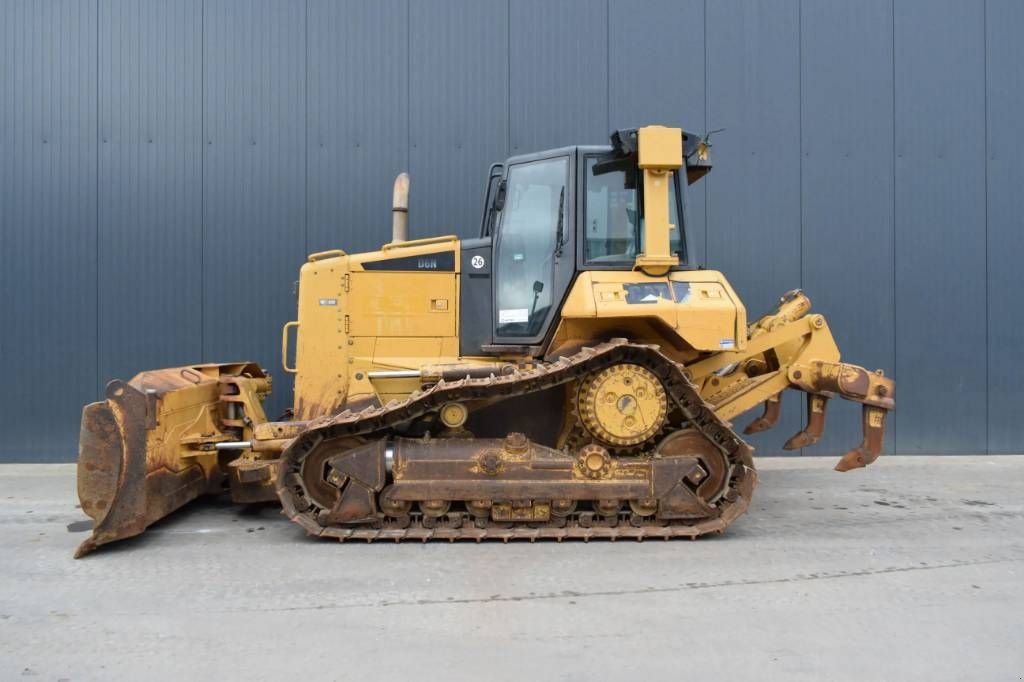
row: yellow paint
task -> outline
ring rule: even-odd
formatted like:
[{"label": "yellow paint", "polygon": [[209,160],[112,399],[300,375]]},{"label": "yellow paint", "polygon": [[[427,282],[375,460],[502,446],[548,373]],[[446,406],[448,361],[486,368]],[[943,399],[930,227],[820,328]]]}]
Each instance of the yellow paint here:
[{"label": "yellow paint", "polygon": [[[679,303],[678,323],[680,335],[696,348],[709,351],[742,350],[746,343],[746,308],[723,274],[716,271],[686,271],[669,273],[670,282],[688,283],[689,295],[684,302]],[[680,287],[674,287],[678,298]],[[730,339],[733,345],[729,347]]]},{"label": "yellow paint", "polygon": [[[790,386],[785,367],[810,358],[838,360],[838,350],[822,317],[806,314],[810,303],[796,297],[753,325],[749,340],[745,308],[725,277],[717,271],[669,271],[676,261],[668,251],[669,184],[672,173],[682,167],[682,138],[679,129],[650,127],[639,130],[639,164],[644,175],[646,252],[637,258],[637,271],[580,271],[566,298],[548,353],[571,352],[597,339],[623,335],[635,342],[659,344],[664,352],[683,364],[702,393],[727,420]],[[459,240],[446,236],[384,245],[379,251],[349,255],[337,249],[312,255],[301,270],[296,343],[295,417],[302,420],[339,411],[347,404],[404,399],[423,385],[418,377],[372,377],[369,373],[384,370],[418,370],[426,365],[452,363],[475,364],[494,363],[495,357],[459,358]],[[434,256],[452,252],[455,272],[377,270],[364,267],[370,261]],[[773,371],[765,365],[766,351],[772,351],[782,367]],[[759,363],[761,373],[744,370],[747,362]],[[642,285],[639,295],[630,296],[629,285]],[[505,360],[530,360],[512,353]]]},{"label": "yellow paint", "polygon": [[666,394],[663,386],[656,376],[648,370],[636,364],[620,364],[600,371],[583,382],[579,392],[578,407],[582,419],[588,430],[605,442],[623,446],[639,444],[656,435],[663,425],[666,411]]},{"label": "yellow paint", "polygon": [[346,288],[350,257],[339,252],[325,252],[309,259],[300,270],[298,302],[298,326],[295,347],[295,398],[293,407],[296,419],[309,419],[318,415],[335,411],[343,405],[348,392],[349,374],[347,368],[349,357],[348,339],[344,328],[348,302]]},{"label": "yellow paint", "polygon": [[403,398],[421,385],[417,379],[371,379],[368,373],[375,370],[416,369],[426,363],[458,361],[458,272],[405,271],[364,269],[364,262],[452,253],[458,270],[458,241],[451,236],[384,245],[380,251],[349,255],[337,250],[314,254],[301,269],[295,356],[296,382],[293,408],[296,419],[309,419],[341,410],[349,402],[370,398],[383,402]]},{"label": "yellow paint", "polygon": [[448,301],[456,301],[458,280],[455,273],[365,271],[352,273],[349,303],[350,329],[351,336],[394,337],[453,337],[457,335],[457,323],[454,306],[449,308]]},{"label": "yellow paint", "polygon": [[[460,243],[455,236],[444,236],[394,243],[383,244],[381,250],[350,255],[349,266],[353,272],[364,270],[363,263],[367,262],[429,255],[455,251],[457,257]],[[455,271],[459,272],[459,261],[456,257],[455,264]],[[397,271],[391,271],[392,276]]]},{"label": "yellow paint", "polygon": [[[839,352],[828,326],[820,315],[810,315],[791,322],[784,322],[748,341],[744,351],[718,353],[687,366],[687,372],[700,391],[702,397],[713,405],[717,414],[725,419],[731,419],[792,385],[787,370],[796,363],[813,360],[839,361]],[[772,350],[781,369],[750,378],[742,369],[744,361],[762,356]],[[759,323],[774,315],[768,314]],[[731,372],[725,373],[730,367],[734,368]]]},{"label": "yellow paint", "polygon": [[678,265],[678,256],[670,251],[670,232],[677,227],[669,222],[670,210],[670,191],[673,175],[683,164],[683,146],[681,129],[658,126],[647,126],[638,130],[638,164],[643,177],[644,215],[644,251],[635,258],[635,267],[651,275],[664,275],[673,267]]},{"label": "yellow paint", "polygon": [[[123,527],[97,531],[78,551],[133,533],[199,494],[221,491],[226,466],[230,461],[232,491],[270,495],[274,474],[241,482],[241,477],[267,470],[310,419],[344,410],[404,399],[423,387],[420,370],[432,380],[446,375],[444,365],[487,365],[502,371],[496,357],[459,357],[459,241],[453,235],[387,244],[375,252],[349,255],[338,249],[311,254],[300,271],[297,320],[285,324],[282,352],[285,370],[295,373],[294,422],[268,422],[261,403],[271,388],[269,377],[253,364],[200,365],[144,372],[125,385],[112,385],[114,399],[87,407],[83,423],[85,465],[80,468],[79,489],[85,511],[101,522],[125,478],[115,481],[107,473],[119,470],[121,457],[145,457],[145,506]],[[786,387],[812,392],[827,390],[863,403],[866,428],[881,429],[896,386],[878,372],[843,364],[827,323],[821,315],[810,314],[810,300],[799,291],[785,295],[776,310],[747,327],[745,308],[723,275],[713,271],[670,271],[678,260],[669,250],[669,182],[683,166],[681,130],[654,126],[638,130],[638,162],[644,189],[644,252],[635,259],[635,271],[580,271],[566,299],[547,353],[548,359],[610,337],[626,337],[633,342],[655,344],[680,365],[718,417],[728,420],[766,400],[775,402]],[[602,432],[607,443],[629,444],[657,438],[668,407],[665,391],[658,378],[640,366],[624,364],[605,369],[565,386],[567,409],[560,442],[564,443],[577,414],[591,434]],[[614,471],[620,480],[648,466],[642,461],[611,460],[605,448],[592,444],[582,447],[572,476],[598,480]],[[494,520],[547,520],[551,507],[537,503],[525,511],[505,504],[493,506]],[[367,269],[368,262],[412,258],[417,271]],[[462,426],[468,407],[449,403],[442,411],[449,428]],[[427,271],[440,263],[437,254],[451,254],[455,272]],[[145,429],[145,453],[129,452],[139,429]],[[289,332],[295,328],[295,368],[288,367]],[[512,353],[500,358],[528,365],[540,360]],[[374,372],[412,369],[413,376],[379,377]],[[824,398],[815,395],[810,402],[812,413],[824,412]],[[215,443],[240,440],[226,453],[215,450]],[[865,465],[865,459],[849,464],[852,451],[837,468]],[[102,433],[112,417],[120,434]],[[862,386],[853,394],[841,387],[859,380]],[[516,415],[510,415],[509,430],[521,428]],[[702,142],[697,154],[706,161],[708,146]],[[396,480],[403,478],[401,466],[393,472]],[[866,440],[882,434],[865,431]],[[229,452],[243,446],[237,458]]]},{"label": "yellow paint", "polygon": [[638,166],[643,169],[660,170],[675,170],[681,167],[683,162],[682,147],[682,130],[678,128],[653,125],[638,129]]},{"label": "yellow paint", "polygon": [[[677,340],[696,351],[719,351],[723,349],[742,349],[746,341],[746,310],[723,275],[714,271],[682,271],[659,277],[651,277],[638,272],[608,271],[588,271],[580,273],[566,300],[562,313],[562,325],[572,321],[594,320],[598,325],[575,325],[577,332],[608,326],[608,321],[657,320],[656,327],[676,336]],[[649,302],[628,303],[626,284],[645,285],[662,285]],[[570,338],[569,330],[560,330],[562,338]],[[684,289],[689,293],[684,299],[677,291]],[[685,283],[686,287],[673,287],[674,282]]]}]

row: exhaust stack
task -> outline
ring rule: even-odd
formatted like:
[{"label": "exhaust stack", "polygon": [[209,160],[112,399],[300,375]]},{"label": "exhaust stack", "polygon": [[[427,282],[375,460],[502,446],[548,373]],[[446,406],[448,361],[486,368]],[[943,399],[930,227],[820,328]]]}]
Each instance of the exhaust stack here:
[{"label": "exhaust stack", "polygon": [[408,201],[410,178],[407,173],[402,172],[395,179],[393,190],[392,229],[392,243],[408,241]]}]

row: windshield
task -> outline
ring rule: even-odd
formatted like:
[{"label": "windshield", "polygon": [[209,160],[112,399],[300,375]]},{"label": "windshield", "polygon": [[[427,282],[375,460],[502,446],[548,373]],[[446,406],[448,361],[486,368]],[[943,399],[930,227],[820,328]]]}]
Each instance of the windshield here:
[{"label": "windshield", "polygon": [[[599,157],[590,156],[586,160],[586,191],[584,233],[584,256],[586,264],[597,265],[632,265],[636,256],[643,248],[643,221],[639,214],[637,189],[626,187],[626,172],[622,170],[606,172],[595,176],[594,169]],[[681,262],[685,262],[684,242],[679,217],[675,177],[670,186],[670,210],[669,219],[673,226],[670,236],[670,250],[679,256]]]}]

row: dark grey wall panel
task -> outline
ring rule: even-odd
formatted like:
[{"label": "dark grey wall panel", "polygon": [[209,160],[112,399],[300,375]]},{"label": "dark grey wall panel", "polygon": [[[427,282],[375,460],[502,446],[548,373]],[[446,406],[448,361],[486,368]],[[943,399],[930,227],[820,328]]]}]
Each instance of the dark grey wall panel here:
[{"label": "dark grey wall panel", "polygon": [[[705,21],[703,0],[674,1],[670,0],[609,0],[608,91],[609,129],[655,124],[678,126],[702,135],[707,129],[705,114]],[[688,241],[693,261],[707,264],[706,239],[706,185],[702,182],[689,189],[687,212],[689,222]]]},{"label": "dark grey wall panel", "polygon": [[144,369],[198,362],[202,356],[202,279],[200,271],[202,244],[202,12],[200,0],[170,3],[159,0],[102,0],[99,6],[99,244],[98,253],[99,297],[99,375],[101,384],[113,377],[127,378]]},{"label": "dark grey wall panel", "polygon": [[[339,247],[357,253],[389,240],[391,184],[398,171],[412,172],[411,235],[476,234],[487,165],[508,155],[579,143],[604,143],[611,128],[652,123],[675,124],[697,132],[725,127],[713,142],[714,172],[690,192],[690,237],[696,261],[727,273],[753,318],[773,307],[780,293],[801,285],[830,321],[845,359],[896,373],[900,393],[886,449],[898,452],[1019,452],[1024,442],[1024,372],[1016,356],[1023,343],[1024,161],[1023,5],[1015,0],[774,0],[562,0],[382,0],[146,0],[20,1],[0,2],[0,291],[0,371],[5,379],[0,460],[73,459],[81,404],[96,398],[107,380],[143,369],[202,360],[256,359],[278,378],[270,414],[291,403],[291,380],[279,370],[279,328],[296,314],[292,286],[307,252]],[[825,441],[809,452],[838,453],[859,441],[858,408],[837,400]],[[773,453],[801,420],[802,401],[789,395],[783,424],[754,444]]]},{"label": "dark grey wall panel", "polygon": [[644,0],[637,2],[626,0],[610,0],[609,7],[608,67],[610,128],[631,127],[654,123],[681,127],[702,133],[705,123],[705,27],[704,4],[702,0]]},{"label": "dark grey wall panel", "polygon": [[509,54],[510,150],[512,154],[521,154],[548,148],[574,144],[602,144],[607,142],[609,129],[608,112],[608,43],[607,4],[585,0],[570,0],[554,3],[543,0],[509,0]]},{"label": "dark grey wall panel", "polygon": [[392,183],[398,173],[409,168],[409,102],[408,4],[401,0],[387,0],[380,2],[310,0],[308,27],[308,130],[307,134],[309,227],[308,246],[311,251],[340,247],[350,252],[373,250],[390,239],[390,216]]},{"label": "dark grey wall panel", "polygon": [[[725,272],[744,303],[751,321],[775,308],[782,293],[801,286],[799,0],[768,5],[757,0],[732,0],[708,4],[707,27],[708,112],[711,128],[726,128],[712,139],[715,170],[702,181],[708,187],[708,206],[707,266]],[[750,438],[760,453],[779,452],[786,438],[799,429],[804,410],[802,397],[790,392],[785,395],[782,419],[773,431]],[[736,422],[743,426],[750,415]]]},{"label": "dark grey wall panel", "polygon": [[[802,275],[803,284],[820,312],[826,315],[844,356],[859,364],[892,372],[894,365],[893,273],[893,95],[892,4],[887,0],[869,0],[854,3],[838,0],[802,3],[801,23]],[[859,406],[842,401],[833,401],[829,428],[815,452],[840,452],[860,442]],[[891,450],[893,428],[889,429],[886,449]]]},{"label": "dark grey wall panel", "polygon": [[1021,452],[1024,448],[1024,366],[1019,359],[1024,343],[1024,266],[1024,155],[1024,47],[1020,38],[1024,30],[1024,4],[1016,0],[990,0],[987,4],[987,91],[988,136],[987,181],[988,237],[988,425],[989,449],[993,452]]},{"label": "dark grey wall panel", "polygon": [[291,403],[291,383],[280,369],[280,335],[282,323],[295,317],[296,305],[292,287],[305,256],[305,8],[302,2],[206,0],[204,20],[203,124],[205,137],[203,178],[204,244],[202,255],[204,286],[203,315],[203,356],[210,361],[255,360],[271,370],[277,379],[270,409],[272,416]]},{"label": "dark grey wall panel", "polygon": [[984,45],[984,5],[953,0],[904,0],[895,4],[895,273],[896,371],[898,378],[899,428],[895,431],[897,452],[957,453],[984,448],[986,439],[986,356],[978,350],[986,347],[985,273],[985,148],[977,133],[985,128],[985,51],[950,49],[958,44]]},{"label": "dark grey wall panel", "polygon": [[[410,3],[410,25],[417,28],[410,33],[409,118],[410,132],[409,163],[412,178],[410,224],[410,235],[416,237],[453,233],[462,236],[477,236],[488,165],[508,157],[508,24],[507,3],[502,0],[455,0],[441,3]],[[389,222],[380,227],[386,235]]]},{"label": "dark grey wall panel", "polygon": [[2,323],[0,366],[4,389],[0,394],[0,459],[69,460],[75,457],[81,405],[96,398],[96,235],[97,19],[95,3],[65,2],[5,2],[0,5],[0,104],[5,111],[0,138],[0,233],[0,319]]}]

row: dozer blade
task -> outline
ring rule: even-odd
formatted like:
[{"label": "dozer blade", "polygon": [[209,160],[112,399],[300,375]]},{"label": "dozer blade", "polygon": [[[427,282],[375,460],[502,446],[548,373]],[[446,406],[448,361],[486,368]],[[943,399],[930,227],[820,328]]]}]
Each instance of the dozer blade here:
[{"label": "dozer blade", "polygon": [[221,370],[227,368],[258,367],[247,365],[205,365],[144,372],[127,382],[116,380],[108,383],[105,401],[88,404],[83,411],[80,436],[77,487],[82,510],[94,520],[93,534],[79,546],[74,556],[78,558],[104,544],[140,534],[151,524],[205,493],[218,490],[222,479],[214,446],[215,442],[232,440],[233,434],[223,430],[219,414]]}]

